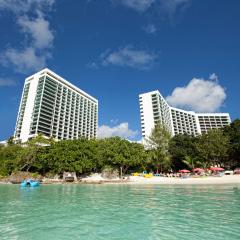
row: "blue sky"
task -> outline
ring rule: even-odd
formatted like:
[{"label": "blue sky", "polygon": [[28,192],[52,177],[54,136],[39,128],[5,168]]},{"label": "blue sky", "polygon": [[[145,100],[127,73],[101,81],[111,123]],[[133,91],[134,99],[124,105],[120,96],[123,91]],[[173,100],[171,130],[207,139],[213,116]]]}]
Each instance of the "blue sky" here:
[{"label": "blue sky", "polygon": [[0,44],[0,140],[4,140],[13,134],[23,85],[25,77],[45,67],[49,68],[99,100],[99,127],[101,136],[110,136],[117,135],[137,140],[141,138],[138,96],[141,93],[158,89],[168,100],[171,105],[182,108],[202,112],[229,112],[232,120],[239,118],[240,86],[239,78],[240,70],[240,1],[236,0],[227,1],[221,0],[202,1],[192,0],[55,0],[0,0],[0,27],[1,31]]}]

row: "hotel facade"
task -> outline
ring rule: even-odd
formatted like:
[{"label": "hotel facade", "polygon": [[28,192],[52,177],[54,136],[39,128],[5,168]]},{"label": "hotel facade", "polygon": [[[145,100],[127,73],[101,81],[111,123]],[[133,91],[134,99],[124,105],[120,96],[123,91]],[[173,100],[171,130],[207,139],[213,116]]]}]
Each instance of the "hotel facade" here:
[{"label": "hotel facade", "polygon": [[98,100],[86,93],[50,70],[48,69],[44,69],[25,79],[25,81],[17,119],[14,136],[17,141],[25,142],[29,139],[39,134],[42,134],[47,137],[52,137],[59,140],[76,139],[83,137],[90,139],[97,137],[98,115]]},{"label": "hotel facade", "polygon": [[169,106],[169,105],[160,93],[159,91],[151,91],[153,92],[144,93],[139,95],[140,112],[141,120],[141,129],[143,138],[149,137],[153,129],[157,122],[159,122],[165,126],[173,136],[177,134],[184,134],[184,133],[195,136],[201,134],[205,133],[211,129],[218,129],[230,124],[231,121],[229,113],[196,113],[192,111],[187,111]]}]

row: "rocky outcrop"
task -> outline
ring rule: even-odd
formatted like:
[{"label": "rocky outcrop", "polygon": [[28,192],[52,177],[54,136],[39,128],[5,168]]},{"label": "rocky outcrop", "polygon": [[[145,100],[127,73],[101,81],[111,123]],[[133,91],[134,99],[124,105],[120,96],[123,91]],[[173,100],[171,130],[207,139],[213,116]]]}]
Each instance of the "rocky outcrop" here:
[{"label": "rocky outcrop", "polygon": [[38,174],[34,173],[18,171],[19,172],[14,172],[7,178],[9,182],[13,183],[14,184],[18,184],[22,182],[24,180],[29,179],[33,179],[39,181],[43,180],[42,179],[42,176]]}]

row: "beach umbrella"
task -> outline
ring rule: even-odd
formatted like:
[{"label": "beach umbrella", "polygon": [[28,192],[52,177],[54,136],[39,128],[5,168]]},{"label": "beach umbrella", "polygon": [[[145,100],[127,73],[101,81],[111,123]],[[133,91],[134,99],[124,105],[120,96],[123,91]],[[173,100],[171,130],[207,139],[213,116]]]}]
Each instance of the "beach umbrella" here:
[{"label": "beach umbrella", "polygon": [[178,171],[181,173],[190,173],[190,171],[185,169],[183,169]]},{"label": "beach umbrella", "polygon": [[213,171],[224,171],[224,169],[220,167],[211,167],[210,170]]},{"label": "beach umbrella", "polygon": [[195,168],[194,167],[193,172],[204,172],[204,169],[200,168]]}]

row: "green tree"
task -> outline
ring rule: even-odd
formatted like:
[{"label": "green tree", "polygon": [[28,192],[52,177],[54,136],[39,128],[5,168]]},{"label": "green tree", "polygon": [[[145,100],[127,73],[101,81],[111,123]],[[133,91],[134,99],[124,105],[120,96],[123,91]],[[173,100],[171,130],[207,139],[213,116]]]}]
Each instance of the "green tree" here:
[{"label": "green tree", "polygon": [[199,136],[198,135],[198,140],[196,143],[196,147],[198,154],[199,159],[202,164],[202,167],[206,168],[207,167],[211,165],[222,164],[226,160],[228,156],[229,140],[228,136],[224,135],[222,129],[212,129],[214,130],[210,130],[206,133]]},{"label": "green tree", "polygon": [[9,137],[7,141],[7,145],[14,145],[15,144],[14,141],[14,137],[12,136],[10,137]]},{"label": "green tree", "polygon": [[0,175],[9,175],[14,171],[18,169],[18,164],[19,156],[21,156],[23,149],[20,145],[16,144],[11,144],[9,145],[0,147]]},{"label": "green tree", "polygon": [[196,166],[200,166],[201,168],[202,164],[201,161],[198,160],[197,156],[193,157],[193,156],[186,155],[184,159],[183,158],[183,163],[188,166],[188,168],[194,169]]},{"label": "green tree", "polygon": [[149,153],[153,164],[156,169],[157,173],[160,171],[167,170],[171,165],[171,160],[169,152],[169,144],[171,136],[171,135],[166,127],[159,123],[157,123],[151,134],[147,140],[146,139],[147,146],[150,150]]},{"label": "green tree", "polygon": [[35,168],[39,169],[40,168],[39,163],[40,158],[39,160],[40,153],[44,152],[43,151],[43,148],[49,146],[53,143],[52,140],[52,139],[45,138],[42,134],[39,134],[39,135],[31,139],[27,142],[23,144],[21,155],[19,155],[18,162],[18,167],[20,171],[29,171],[32,167],[33,169]]},{"label": "green tree", "polygon": [[186,134],[180,134],[176,135],[170,139],[169,148],[169,152],[171,155],[173,168],[176,170],[182,169],[187,167],[192,168],[196,167],[195,166],[198,162],[197,158],[196,145],[196,141],[197,141],[196,137]]},{"label": "green tree", "polygon": [[239,167],[240,165],[240,120],[238,119],[234,120],[229,126],[227,126],[223,129],[225,136],[226,134],[229,138],[230,143],[228,151],[229,157],[229,165],[233,167]]},{"label": "green tree", "polygon": [[144,161],[146,161],[147,156],[143,146],[141,144],[129,142],[128,140],[122,139],[118,137],[111,137],[113,138],[109,138],[102,140],[101,144],[102,144],[100,152],[100,157],[102,161],[106,165],[110,165],[110,166],[118,168],[120,172],[120,176],[122,177],[122,175],[126,174],[126,173],[130,167],[134,167],[142,165],[144,165]]},{"label": "green tree", "polygon": [[80,140],[67,140],[58,142],[51,146],[47,155],[49,167],[54,173],[62,173],[65,171],[80,173],[91,172],[96,167],[97,149],[97,144],[96,140],[78,139]]}]

